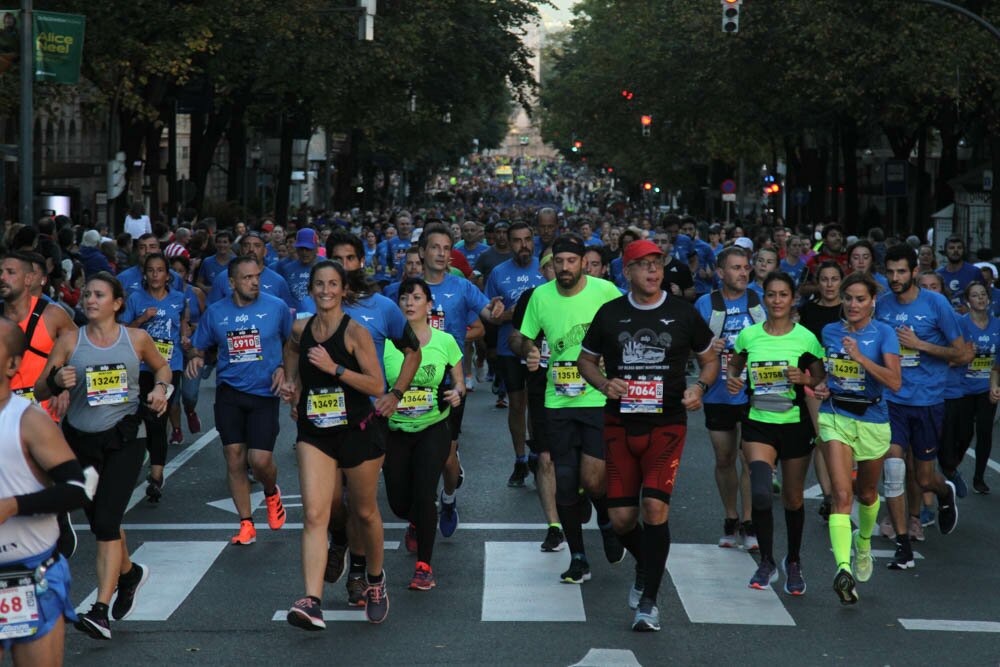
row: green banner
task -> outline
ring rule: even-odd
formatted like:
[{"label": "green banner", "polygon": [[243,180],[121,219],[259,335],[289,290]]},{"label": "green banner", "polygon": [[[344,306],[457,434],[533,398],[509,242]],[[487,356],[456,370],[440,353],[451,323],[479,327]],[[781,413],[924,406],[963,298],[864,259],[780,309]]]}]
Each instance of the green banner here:
[{"label": "green banner", "polygon": [[34,46],[35,80],[67,84],[74,84],[79,82],[84,40],[85,16],[79,15],[40,11],[34,11],[33,15],[34,19]]}]

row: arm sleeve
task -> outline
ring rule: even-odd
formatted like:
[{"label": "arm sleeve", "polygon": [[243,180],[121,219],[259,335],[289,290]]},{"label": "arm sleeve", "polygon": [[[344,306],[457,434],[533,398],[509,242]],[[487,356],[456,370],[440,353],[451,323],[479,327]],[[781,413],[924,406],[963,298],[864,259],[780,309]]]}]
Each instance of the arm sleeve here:
[{"label": "arm sleeve", "polygon": [[410,349],[416,351],[420,349],[420,342],[415,333],[410,326],[408,322],[405,322],[402,333],[399,337],[394,337],[390,339],[392,343],[398,350],[403,351]]},{"label": "arm sleeve", "polygon": [[54,484],[40,491],[14,497],[17,504],[17,514],[20,516],[69,512],[84,506],[88,498],[84,473],[78,460],[71,459],[47,471]]}]

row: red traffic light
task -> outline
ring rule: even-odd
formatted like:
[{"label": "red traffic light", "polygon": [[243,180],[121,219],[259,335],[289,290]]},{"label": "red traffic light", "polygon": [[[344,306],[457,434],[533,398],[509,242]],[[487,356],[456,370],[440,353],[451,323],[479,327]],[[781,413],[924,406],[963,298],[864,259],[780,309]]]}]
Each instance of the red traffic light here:
[{"label": "red traffic light", "polygon": [[614,171],[613,167],[607,167],[607,173],[613,173]]},{"label": "red traffic light", "polygon": [[780,192],[781,188],[777,183],[772,183],[768,185],[764,188],[765,194],[776,194]]},{"label": "red traffic light", "polygon": [[578,141],[574,141],[574,148],[578,149],[582,147],[582,141],[576,140]]},{"label": "red traffic light", "polygon": [[647,181],[643,185],[643,189],[647,191],[652,190],[653,186],[652,183]]},{"label": "red traffic light", "polygon": [[641,118],[641,122],[642,126],[647,127],[651,125],[652,121],[652,116],[650,115],[642,115]]},{"label": "red traffic light", "polygon": [[632,92],[624,88],[621,92],[622,98],[623,96],[626,100],[630,100],[633,99],[634,95]]}]

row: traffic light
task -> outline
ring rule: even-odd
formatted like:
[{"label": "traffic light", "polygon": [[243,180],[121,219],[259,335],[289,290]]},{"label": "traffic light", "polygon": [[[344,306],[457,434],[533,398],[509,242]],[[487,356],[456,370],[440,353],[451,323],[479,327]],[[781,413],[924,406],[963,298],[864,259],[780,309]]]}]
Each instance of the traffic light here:
[{"label": "traffic light", "polygon": [[769,195],[774,195],[778,194],[781,190],[781,186],[774,182],[767,184],[764,188],[764,194]]},{"label": "traffic light", "polygon": [[727,34],[731,33],[735,33],[739,31],[740,12],[742,0],[722,0],[722,31]]},{"label": "traffic light", "polygon": [[118,152],[113,159],[108,162],[107,177],[107,196],[108,200],[115,199],[123,193],[126,187],[126,167],[125,162],[126,156],[124,152]]},{"label": "traffic light", "polygon": [[652,183],[647,181],[643,183],[643,189],[646,191],[650,191],[654,188]]},{"label": "traffic light", "polygon": [[632,100],[634,96],[634,93],[626,89],[621,90],[621,96],[627,100]]},{"label": "traffic light", "polygon": [[572,150],[574,153],[579,152],[582,147],[582,141],[576,140],[573,143]]},{"label": "traffic light", "polygon": [[646,137],[650,136],[650,129],[652,121],[652,115],[641,115],[642,136]]}]

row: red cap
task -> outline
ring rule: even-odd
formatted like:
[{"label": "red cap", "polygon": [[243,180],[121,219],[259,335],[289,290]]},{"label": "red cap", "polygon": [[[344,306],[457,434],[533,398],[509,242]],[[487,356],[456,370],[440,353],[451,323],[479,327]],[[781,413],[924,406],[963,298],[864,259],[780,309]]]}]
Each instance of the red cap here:
[{"label": "red cap", "polygon": [[261,226],[261,230],[265,232],[269,232],[273,231],[274,225],[270,222],[266,222]]},{"label": "red cap", "polygon": [[637,240],[630,243],[625,247],[623,255],[623,266],[627,266],[631,263],[643,257],[650,255],[664,255],[663,251],[654,243],[648,240]]}]

